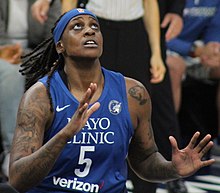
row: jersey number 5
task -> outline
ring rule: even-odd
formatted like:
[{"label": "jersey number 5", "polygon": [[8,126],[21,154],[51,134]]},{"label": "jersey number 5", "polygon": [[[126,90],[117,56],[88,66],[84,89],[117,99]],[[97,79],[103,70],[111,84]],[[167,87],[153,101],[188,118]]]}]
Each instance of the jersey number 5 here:
[{"label": "jersey number 5", "polygon": [[85,164],[85,167],[83,171],[80,171],[80,169],[75,169],[75,174],[79,177],[83,177],[87,176],[90,170],[92,164],[92,160],[88,158],[85,158],[85,153],[88,152],[93,152],[95,151],[95,147],[93,146],[81,146],[80,150],[80,154],[78,164],[80,165]]}]

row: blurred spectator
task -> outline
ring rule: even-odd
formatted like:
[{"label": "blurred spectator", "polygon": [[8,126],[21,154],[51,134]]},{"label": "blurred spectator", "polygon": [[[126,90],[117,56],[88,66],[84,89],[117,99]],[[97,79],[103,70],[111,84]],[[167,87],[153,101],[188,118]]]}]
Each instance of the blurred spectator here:
[{"label": "blurred spectator", "polygon": [[[167,47],[168,45],[169,50],[168,54],[167,61],[170,71],[172,83],[172,87],[175,104],[175,108],[177,113],[178,113],[180,109],[182,90],[182,81],[186,78],[192,82],[192,78],[198,82],[209,85],[214,85],[219,82],[220,74],[220,25],[219,21],[220,15],[220,0],[211,0],[213,1],[205,0],[187,0],[186,6],[184,10],[184,27],[180,35],[176,38],[168,42]],[[220,112],[220,87],[217,85],[217,93],[216,95],[218,112]],[[195,117],[199,117],[202,111],[199,111],[193,114],[195,121]],[[202,129],[204,126],[200,123],[196,128]],[[201,90],[199,90],[199,98],[204,98],[201,94]],[[192,113],[192,105],[190,108]],[[191,129],[195,126],[191,125]],[[193,96],[187,96],[191,98]],[[200,101],[194,101],[198,103]],[[220,125],[218,127],[220,130]],[[201,102],[204,103],[204,100]],[[220,135],[219,131],[218,136]],[[205,100],[207,101],[207,97]],[[193,104],[194,106],[197,104]]]},{"label": "blurred spectator", "polygon": [[36,0],[1,0],[0,3],[0,50],[0,106],[1,106],[0,115],[1,132],[3,144],[3,158],[2,171],[7,177],[8,175],[9,153],[16,123],[16,117],[17,111],[21,96],[23,95],[25,80],[19,73],[19,69],[21,61],[21,55],[28,52],[36,46],[42,41],[50,37],[49,29],[51,28],[56,20],[60,15],[61,6],[59,1],[54,2],[49,12],[47,22],[43,25],[36,21],[31,17],[30,11],[31,11],[30,7]]}]

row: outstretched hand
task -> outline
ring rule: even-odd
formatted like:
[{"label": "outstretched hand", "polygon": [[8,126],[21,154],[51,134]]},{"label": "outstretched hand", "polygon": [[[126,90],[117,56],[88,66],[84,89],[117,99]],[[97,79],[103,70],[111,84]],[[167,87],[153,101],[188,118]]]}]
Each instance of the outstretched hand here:
[{"label": "outstretched hand", "polygon": [[100,107],[100,103],[98,102],[94,103],[89,109],[89,104],[97,89],[97,85],[95,83],[91,83],[89,87],[82,98],[79,102],[79,105],[71,120],[67,125],[65,128],[65,132],[67,136],[71,137],[79,132],[84,126],[89,117]]},{"label": "outstretched hand", "polygon": [[184,149],[180,150],[174,137],[170,136],[169,139],[171,143],[172,147],[172,163],[174,167],[175,167],[177,172],[180,176],[185,177],[192,175],[201,168],[213,164],[215,160],[213,159],[206,160],[202,160],[203,156],[210,150],[213,145],[213,142],[209,140],[211,140],[211,135],[206,135],[197,145],[197,141],[201,133],[197,132],[196,132],[191,139],[189,143]]}]

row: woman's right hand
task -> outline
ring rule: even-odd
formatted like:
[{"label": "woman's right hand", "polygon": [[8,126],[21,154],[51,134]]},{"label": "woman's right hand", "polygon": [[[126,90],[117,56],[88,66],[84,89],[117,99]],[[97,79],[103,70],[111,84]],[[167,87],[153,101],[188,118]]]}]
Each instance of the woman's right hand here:
[{"label": "woman's right hand", "polygon": [[72,117],[71,121],[66,125],[63,131],[64,131],[67,138],[71,138],[71,137],[79,132],[84,126],[89,117],[100,107],[100,103],[99,102],[95,102],[90,108],[88,108],[91,100],[95,93],[97,89],[97,84],[95,83],[90,83],[90,85],[89,87],[80,101],[79,100],[79,105],[76,111]]}]

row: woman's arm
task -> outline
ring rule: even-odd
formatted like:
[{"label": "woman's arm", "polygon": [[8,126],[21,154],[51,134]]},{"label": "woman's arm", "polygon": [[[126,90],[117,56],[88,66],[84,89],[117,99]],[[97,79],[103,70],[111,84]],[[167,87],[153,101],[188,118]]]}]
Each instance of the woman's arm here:
[{"label": "woman's arm", "polygon": [[52,138],[45,144],[43,144],[43,140],[45,131],[50,125],[53,118],[53,114],[50,110],[50,105],[45,86],[40,83],[37,83],[29,89],[23,97],[18,111],[17,124],[12,146],[10,162],[9,177],[10,184],[20,192],[24,192],[36,185],[49,173],[59,155],[66,144],[66,142],[82,128],[90,115],[99,108],[99,103],[95,103],[89,110],[88,105],[97,88],[96,84],[91,84],[81,100],[78,108],[74,114],[70,122]]},{"label": "woman's arm", "polygon": [[153,130],[151,124],[151,100],[149,95],[147,91],[142,84],[138,82],[131,79],[127,79],[127,93],[128,97],[129,109],[135,130],[134,135],[132,139],[130,144],[128,157],[129,163],[136,174],[142,179],[154,182],[164,182],[177,179],[177,178],[189,176],[193,174],[202,167],[210,165],[215,161],[213,159],[207,160],[202,161],[202,157],[208,152],[213,145],[213,141],[210,141],[211,137],[210,135],[206,135],[202,140],[197,143],[199,136],[199,132],[196,132],[187,146],[183,149],[179,150],[175,138],[171,136],[169,138],[171,146],[166,148],[172,148],[172,161],[168,161],[158,152],[157,147],[154,140]]}]

